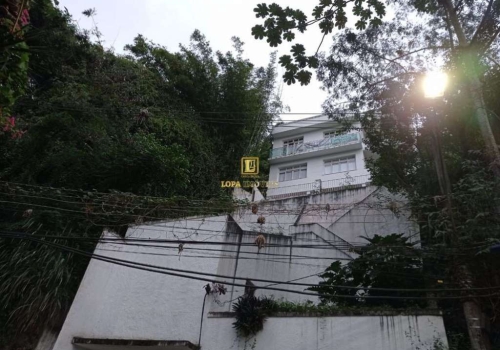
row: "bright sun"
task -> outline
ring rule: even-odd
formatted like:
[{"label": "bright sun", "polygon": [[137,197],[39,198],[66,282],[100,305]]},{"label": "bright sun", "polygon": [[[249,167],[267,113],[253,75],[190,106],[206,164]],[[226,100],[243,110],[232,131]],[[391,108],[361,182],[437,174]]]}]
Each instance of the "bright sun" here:
[{"label": "bright sun", "polygon": [[427,73],[423,83],[424,94],[426,98],[435,98],[443,96],[448,82],[448,77],[446,73],[442,72],[431,72]]}]

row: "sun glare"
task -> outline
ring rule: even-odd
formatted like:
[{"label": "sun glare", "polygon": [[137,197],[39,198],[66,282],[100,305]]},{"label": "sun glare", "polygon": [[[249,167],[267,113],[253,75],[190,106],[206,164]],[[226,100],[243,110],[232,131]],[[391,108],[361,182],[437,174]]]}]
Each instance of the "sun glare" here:
[{"label": "sun glare", "polygon": [[443,96],[448,82],[448,77],[446,73],[442,72],[431,72],[427,73],[423,84],[424,94],[426,98],[435,98]]}]

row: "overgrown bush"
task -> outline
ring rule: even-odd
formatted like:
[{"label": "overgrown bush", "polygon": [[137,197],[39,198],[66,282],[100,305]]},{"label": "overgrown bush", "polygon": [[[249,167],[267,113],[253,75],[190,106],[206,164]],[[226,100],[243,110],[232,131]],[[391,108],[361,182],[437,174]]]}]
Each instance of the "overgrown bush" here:
[{"label": "overgrown bush", "polygon": [[235,313],[236,320],[233,324],[233,326],[239,334],[244,337],[248,337],[256,334],[263,329],[264,323],[268,316],[274,312],[278,311],[278,303],[272,299],[267,297],[257,297],[249,295],[245,295],[237,299],[239,300],[233,305],[233,310]]}]

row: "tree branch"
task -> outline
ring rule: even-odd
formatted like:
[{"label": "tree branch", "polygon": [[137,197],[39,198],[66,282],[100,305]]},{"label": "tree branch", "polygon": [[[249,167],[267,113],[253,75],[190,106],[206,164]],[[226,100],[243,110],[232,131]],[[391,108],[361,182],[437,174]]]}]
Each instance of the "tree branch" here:
[{"label": "tree branch", "polygon": [[480,31],[486,22],[487,17],[490,15],[491,10],[493,2],[493,0],[489,0],[489,2],[486,10],[482,18],[480,23],[477,28],[471,40],[471,44],[474,43],[479,35]]},{"label": "tree branch", "polygon": [[488,42],[482,49],[481,52],[482,50],[481,54],[484,54],[492,44],[495,39],[497,38],[500,33],[500,25],[499,27],[495,33],[492,36]]},{"label": "tree branch", "polygon": [[317,49],[315,55],[317,55],[321,46],[322,46],[322,44],[327,33],[325,32]]},{"label": "tree branch", "polygon": [[488,6],[483,16],[481,21],[476,30],[470,42],[471,45],[473,45],[480,40],[481,36],[484,34],[483,27],[487,28],[486,23],[491,20],[493,19],[491,18],[490,18],[493,1],[494,0],[490,0],[488,4]]},{"label": "tree branch", "polygon": [[489,55],[485,55],[486,58],[490,60],[497,66],[500,68],[500,63],[494,59],[494,58]]},{"label": "tree branch", "polygon": [[404,72],[406,73],[397,74],[388,78],[383,79],[370,84],[366,84],[368,85],[366,86],[367,90],[363,95],[365,95],[371,92],[374,87],[379,84],[388,81],[393,80],[396,78],[403,76],[410,75],[415,75],[419,73],[417,72]]},{"label": "tree branch", "polygon": [[446,46],[429,46],[431,47],[426,47],[415,50],[399,56],[395,58],[391,59],[389,59],[391,62],[413,54],[418,52],[426,50],[439,49],[448,49],[448,47]]},{"label": "tree branch", "polygon": [[453,52],[455,48],[454,47],[453,33],[452,30],[448,12],[445,12],[446,15],[445,18],[446,27],[448,32],[450,43],[451,49]]},{"label": "tree branch", "polygon": [[463,0],[459,0],[456,5],[455,4],[454,10],[457,11],[461,12],[463,3]]},{"label": "tree branch", "polygon": [[453,26],[460,46],[467,46],[468,42],[463,30],[456,12],[451,2],[451,0],[438,0],[441,5],[442,3],[442,5],[448,14],[451,22]]},{"label": "tree branch", "polygon": [[377,53],[373,50],[369,49],[368,47],[362,46],[361,45],[361,50],[373,55],[374,56],[380,58],[380,59],[385,60],[389,62],[386,66],[390,63],[394,63],[401,67],[403,70],[407,71],[407,68],[405,67],[394,59],[390,59],[384,56]]}]

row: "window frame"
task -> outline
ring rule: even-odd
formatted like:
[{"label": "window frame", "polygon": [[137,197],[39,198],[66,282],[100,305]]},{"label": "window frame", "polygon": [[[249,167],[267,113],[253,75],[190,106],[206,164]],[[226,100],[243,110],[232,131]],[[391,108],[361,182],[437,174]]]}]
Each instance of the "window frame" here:
[{"label": "window frame", "polygon": [[325,131],[323,134],[323,138],[326,139],[327,139],[338,136],[339,135],[339,131],[337,130],[331,130],[329,131]]},{"label": "window frame", "polygon": [[[324,160],[323,165],[323,175],[328,175],[340,173],[344,173],[357,170],[356,155],[352,155],[346,156],[330,159]],[[346,169],[342,171],[342,164],[346,164]],[[337,165],[337,170],[334,171],[334,166]],[[329,173],[327,170],[328,166],[330,169]],[[351,168],[351,164],[354,166]]]},{"label": "window frame", "polygon": [[[303,164],[294,165],[281,168],[278,169],[278,182],[284,182],[298,180],[302,179],[307,178],[307,163],[301,163]],[[300,175],[304,174],[304,176]],[[296,175],[297,177],[294,176]]]},{"label": "window frame", "polygon": [[290,155],[296,153],[296,151],[299,146],[304,144],[304,136],[299,136],[301,137],[297,137],[289,139],[283,141],[283,154],[286,155]]}]

